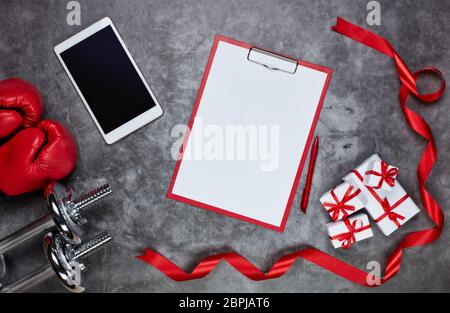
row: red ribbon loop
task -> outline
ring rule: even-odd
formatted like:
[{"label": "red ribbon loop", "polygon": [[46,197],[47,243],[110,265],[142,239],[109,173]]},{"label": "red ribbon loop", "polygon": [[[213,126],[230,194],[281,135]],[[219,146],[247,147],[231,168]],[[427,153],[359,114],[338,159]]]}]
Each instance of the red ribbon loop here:
[{"label": "red ribbon loop", "polygon": [[440,86],[437,91],[433,92],[434,93],[422,94],[418,93],[418,91],[412,92],[412,94],[420,100],[426,103],[432,103],[440,99],[441,98],[446,87],[446,83],[443,75],[438,69],[434,67],[429,66],[424,68],[413,73],[413,76],[415,80],[419,79],[420,75],[427,73],[437,76],[440,82]]},{"label": "red ribbon loop", "polygon": [[336,195],[333,188],[330,192],[335,202],[336,203],[330,203],[326,202],[322,204],[325,207],[331,207],[327,210],[331,216],[332,220],[335,221],[339,218],[339,214],[342,212],[343,216],[346,217],[352,213],[355,209],[355,207],[346,203],[354,198],[358,195],[360,191],[359,189],[352,193],[353,188],[354,187],[350,186],[340,201]]}]

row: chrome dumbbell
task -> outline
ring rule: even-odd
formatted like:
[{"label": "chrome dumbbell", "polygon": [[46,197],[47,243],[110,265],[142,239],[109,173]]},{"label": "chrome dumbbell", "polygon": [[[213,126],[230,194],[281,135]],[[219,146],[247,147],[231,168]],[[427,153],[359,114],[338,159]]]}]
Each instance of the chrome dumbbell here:
[{"label": "chrome dumbbell", "polygon": [[108,184],[102,186],[73,200],[70,192],[62,185],[57,182],[54,187],[52,192],[47,197],[47,205],[49,213],[37,220],[1,240],[0,241],[0,257],[21,244],[50,228],[55,226],[62,235],[69,241],[75,244],[81,242],[81,238],[82,232],[80,226],[87,221],[82,217],[86,210],[99,200],[104,198],[112,193],[111,189]]},{"label": "chrome dumbbell", "polygon": [[92,254],[109,243],[112,239],[107,231],[103,232],[92,238],[78,245],[74,245],[68,241],[65,237],[55,231],[50,231],[44,237],[43,242],[44,250],[49,264],[46,264],[13,283],[0,289],[0,293],[17,293],[22,292],[47,280],[52,277],[56,276],[61,283],[65,287],[70,291],[76,293],[80,293],[84,291],[82,280],[82,274],[86,269],[81,260]]}]

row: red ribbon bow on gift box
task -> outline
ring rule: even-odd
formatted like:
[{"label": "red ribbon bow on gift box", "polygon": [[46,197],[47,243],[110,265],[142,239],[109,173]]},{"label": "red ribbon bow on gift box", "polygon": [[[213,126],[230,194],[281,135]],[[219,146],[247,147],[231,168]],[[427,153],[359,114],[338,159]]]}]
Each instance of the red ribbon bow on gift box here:
[{"label": "red ribbon bow on gift box", "polygon": [[351,214],[349,212],[355,211],[355,206],[347,204],[346,203],[356,197],[360,193],[360,189],[358,189],[353,193],[351,193],[354,187],[350,186],[340,201],[336,195],[333,188],[330,192],[335,202],[336,203],[330,203],[326,202],[322,204],[325,207],[331,207],[327,210],[331,217],[334,222],[339,218],[339,213],[342,212],[343,216],[346,217]]},{"label": "red ribbon bow on gift box", "polygon": [[[356,242],[355,233],[357,233],[366,230],[370,228],[370,225],[363,226],[363,221],[359,219],[355,220],[351,222],[346,218],[344,218],[343,221],[345,224],[348,230],[348,232],[328,237],[332,240],[336,240],[336,239],[342,242],[342,248],[344,249],[348,249],[351,247],[352,243]],[[359,222],[361,226],[359,228],[358,226],[358,222]]]},{"label": "red ribbon bow on gift box", "polygon": [[387,217],[393,222],[394,222],[397,227],[400,227],[401,225],[399,221],[403,220],[406,218],[405,217],[393,211],[396,208],[410,196],[406,193],[404,196],[393,205],[391,206],[388,201],[387,199],[384,199],[381,204],[385,213],[384,213],[375,220],[376,224],[382,220]]},{"label": "red ribbon bow on gift box", "polygon": [[372,175],[379,176],[381,177],[379,182],[377,186],[372,188],[380,189],[384,181],[385,182],[390,186],[393,187],[395,183],[395,178],[398,173],[398,169],[393,167],[389,169],[389,165],[383,161],[381,161],[381,172],[373,171],[375,170],[366,171],[365,175]]}]

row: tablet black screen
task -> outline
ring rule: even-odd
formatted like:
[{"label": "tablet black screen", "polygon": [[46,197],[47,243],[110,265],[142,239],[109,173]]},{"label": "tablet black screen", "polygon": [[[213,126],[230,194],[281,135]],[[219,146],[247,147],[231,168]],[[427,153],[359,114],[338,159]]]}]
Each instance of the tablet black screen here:
[{"label": "tablet black screen", "polygon": [[155,106],[155,103],[111,27],[108,26],[61,53],[61,57],[104,132],[108,133]]}]

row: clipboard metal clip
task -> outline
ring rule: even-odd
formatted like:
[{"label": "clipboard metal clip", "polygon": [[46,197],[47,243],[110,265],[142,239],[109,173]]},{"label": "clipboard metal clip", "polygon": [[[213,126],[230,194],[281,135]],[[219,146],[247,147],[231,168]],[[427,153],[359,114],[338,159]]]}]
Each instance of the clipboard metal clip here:
[{"label": "clipboard metal clip", "polygon": [[298,67],[298,63],[296,60],[285,57],[268,51],[253,47],[252,46],[249,50],[247,57],[247,60],[256,64],[261,65],[271,70],[281,71],[290,74],[295,74]]}]

